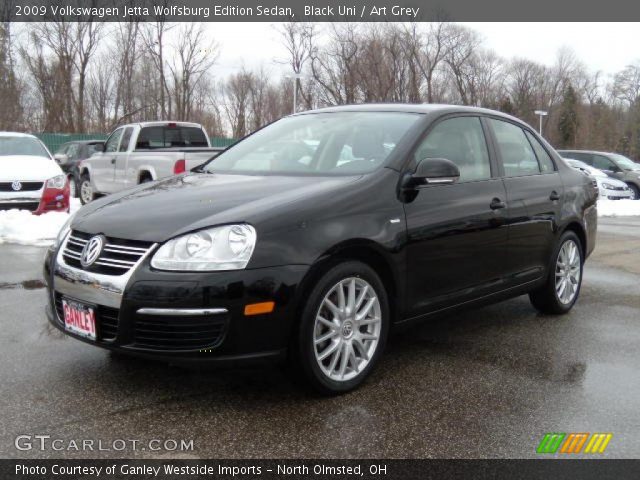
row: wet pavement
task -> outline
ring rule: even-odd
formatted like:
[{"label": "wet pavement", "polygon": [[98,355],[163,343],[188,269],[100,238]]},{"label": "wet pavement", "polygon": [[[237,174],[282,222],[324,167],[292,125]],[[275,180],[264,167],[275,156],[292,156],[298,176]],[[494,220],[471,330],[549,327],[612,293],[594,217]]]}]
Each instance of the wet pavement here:
[{"label": "wet pavement", "polygon": [[[640,222],[630,218],[601,221],[597,250],[587,263],[581,297],[571,314],[561,317],[539,316],[525,297],[435,320],[394,337],[373,377],[357,391],[336,398],[320,398],[292,382],[285,372],[277,368],[210,371],[195,371],[119,356],[65,337],[47,324],[43,311],[46,300],[40,279],[43,248],[0,244],[0,386],[0,458],[72,457],[299,458],[534,457],[537,445],[546,432],[613,432],[605,458],[640,457]],[[64,440],[65,451],[16,450],[13,439],[19,435],[46,435]],[[193,440],[193,450],[152,452],[145,448],[149,439]],[[71,440],[80,442],[89,438],[112,450],[78,452],[66,448]],[[113,450],[121,439],[139,439],[139,449]]]}]

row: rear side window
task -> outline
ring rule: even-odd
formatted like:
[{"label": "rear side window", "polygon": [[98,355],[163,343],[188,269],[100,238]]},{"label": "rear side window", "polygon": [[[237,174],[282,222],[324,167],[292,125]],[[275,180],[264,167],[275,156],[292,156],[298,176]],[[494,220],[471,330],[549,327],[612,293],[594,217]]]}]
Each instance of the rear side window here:
[{"label": "rear side window", "polygon": [[505,176],[510,177],[531,175],[540,173],[540,167],[533,149],[526,136],[522,128],[510,123],[493,119],[489,119],[496,137],[505,172]]},{"label": "rear side window", "polygon": [[119,151],[122,152],[126,152],[128,148],[133,129],[132,127],[127,127],[125,130],[120,143]]},{"label": "rear side window", "polygon": [[602,170],[611,170],[616,165],[611,160],[604,156],[594,154],[592,157],[592,165],[596,168]]},{"label": "rear side window", "polygon": [[533,148],[536,156],[538,160],[540,168],[543,173],[550,173],[555,171],[555,166],[550,156],[540,142],[529,132],[525,131],[525,133]]},{"label": "rear side window", "polygon": [[414,160],[418,161],[428,158],[442,158],[452,161],[460,170],[460,182],[469,181],[485,180],[491,178],[490,162],[485,138],[480,119],[476,117],[458,117],[445,120],[437,124],[419,146],[414,154]]},{"label": "rear side window", "polygon": [[155,126],[151,127],[145,127],[141,129],[137,139],[136,148],[141,150],[159,148],[184,147],[206,147],[208,146],[206,137],[202,129],[196,127],[166,126]]},{"label": "rear side window", "polygon": [[75,159],[78,157],[79,145],[77,144],[71,144],[67,150],[66,153],[67,154],[69,159]]}]

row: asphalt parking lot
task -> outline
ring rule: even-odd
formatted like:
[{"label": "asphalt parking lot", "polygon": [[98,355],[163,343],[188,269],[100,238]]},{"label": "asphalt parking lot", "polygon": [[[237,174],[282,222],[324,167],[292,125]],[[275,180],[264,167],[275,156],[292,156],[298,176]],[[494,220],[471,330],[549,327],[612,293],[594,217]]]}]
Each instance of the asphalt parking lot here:
[{"label": "asphalt parking lot", "polygon": [[[613,438],[603,457],[640,457],[640,252],[640,219],[629,218],[601,220],[597,248],[587,264],[581,298],[571,314],[560,318],[537,315],[525,297],[430,322],[393,338],[381,363],[371,379],[357,391],[335,398],[320,398],[297,386],[280,369],[194,371],[136,359],[124,358],[66,337],[48,325],[44,314],[45,292],[41,279],[42,248],[0,244],[0,375],[2,390],[0,397],[0,458],[86,457],[277,458],[320,458],[531,457],[545,432],[612,432]],[[194,450],[189,452],[111,451],[18,451],[13,442],[19,434],[46,435],[63,439],[102,439],[107,445],[115,439],[194,439]]]}]

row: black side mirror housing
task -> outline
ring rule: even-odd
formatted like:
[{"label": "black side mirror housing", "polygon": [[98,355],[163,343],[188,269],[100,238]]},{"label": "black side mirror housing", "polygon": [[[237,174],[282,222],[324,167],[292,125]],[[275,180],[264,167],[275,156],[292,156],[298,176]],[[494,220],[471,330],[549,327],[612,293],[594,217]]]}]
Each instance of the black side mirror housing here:
[{"label": "black side mirror housing", "polygon": [[426,158],[419,161],[414,172],[408,175],[405,181],[405,188],[419,188],[432,185],[453,184],[459,180],[460,174],[459,168],[450,160],[442,158]]}]

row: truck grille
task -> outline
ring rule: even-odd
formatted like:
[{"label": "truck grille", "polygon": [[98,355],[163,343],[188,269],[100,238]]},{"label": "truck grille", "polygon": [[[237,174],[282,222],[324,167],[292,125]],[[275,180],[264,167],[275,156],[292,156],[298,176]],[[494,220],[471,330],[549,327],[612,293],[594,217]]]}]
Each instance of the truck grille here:
[{"label": "truck grille", "polygon": [[108,237],[105,245],[98,259],[91,266],[83,268],[80,261],[83,249],[93,235],[73,230],[65,244],[63,251],[63,258],[68,265],[77,268],[107,275],[122,275],[128,272],[152,248],[153,244],[149,242],[135,241],[119,239]]},{"label": "truck grille", "polygon": [[[22,192],[23,191],[37,191],[41,189],[43,185],[43,182],[21,182],[21,187],[18,191]],[[17,191],[12,188],[13,182],[0,182],[0,192],[12,192]]]},{"label": "truck grille", "polygon": [[189,350],[209,348],[213,348],[219,345],[223,339],[226,330],[227,320],[226,315],[211,317],[182,317],[178,318],[144,315],[137,315],[134,328],[134,342],[137,347],[161,350]]},{"label": "truck grille", "polygon": [[[96,325],[98,336],[98,340],[103,340],[110,341],[115,339],[117,334],[119,309],[98,305],[96,308]],[[56,313],[58,322],[64,327],[64,314],[61,293],[55,292],[54,296]]]}]

